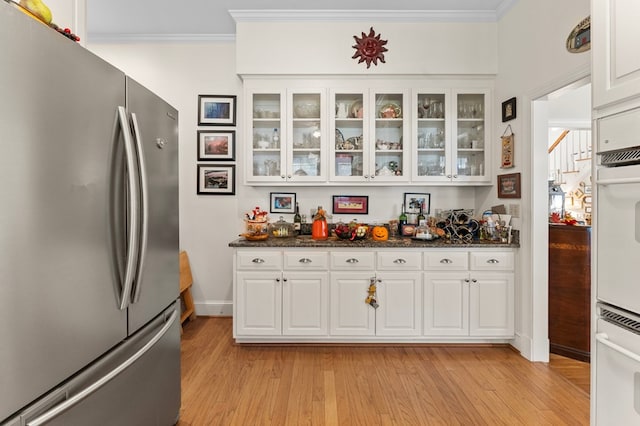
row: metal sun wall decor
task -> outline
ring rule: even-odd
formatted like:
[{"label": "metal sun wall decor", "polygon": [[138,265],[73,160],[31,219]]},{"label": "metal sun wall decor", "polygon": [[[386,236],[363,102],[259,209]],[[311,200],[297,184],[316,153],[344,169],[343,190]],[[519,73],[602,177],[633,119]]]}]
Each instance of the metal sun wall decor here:
[{"label": "metal sun wall decor", "polygon": [[355,35],[353,36],[356,42],[356,44],[352,46],[357,51],[352,57],[353,60],[359,57],[358,63],[366,62],[368,69],[372,62],[377,66],[378,59],[381,63],[385,63],[384,54],[388,50],[385,46],[388,41],[386,40],[381,40],[381,34],[376,35],[372,26],[368,35],[363,32],[361,34],[361,38],[359,38]]}]

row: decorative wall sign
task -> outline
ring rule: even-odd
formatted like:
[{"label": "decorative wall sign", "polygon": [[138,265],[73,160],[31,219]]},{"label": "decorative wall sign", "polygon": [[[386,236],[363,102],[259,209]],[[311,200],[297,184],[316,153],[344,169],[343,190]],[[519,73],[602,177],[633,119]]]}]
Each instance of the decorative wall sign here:
[{"label": "decorative wall sign", "polygon": [[381,34],[376,35],[374,30],[371,26],[368,36],[363,31],[361,34],[361,38],[359,38],[355,35],[353,36],[356,42],[356,44],[352,46],[357,52],[351,57],[355,59],[359,57],[358,63],[366,62],[368,69],[372,62],[377,66],[377,61],[380,60],[380,62],[385,63],[384,54],[388,50],[385,46],[388,41],[386,40],[381,40]]},{"label": "decorative wall sign", "polygon": [[498,190],[498,198],[521,198],[521,173],[514,173],[508,174],[498,175],[498,180],[497,184]]},{"label": "decorative wall sign", "polygon": [[590,16],[588,16],[579,23],[574,28],[569,35],[566,42],[566,47],[569,52],[574,53],[579,53],[587,51],[590,49],[590,36],[591,38],[590,29]]},{"label": "decorative wall sign", "polygon": [[514,97],[502,103],[502,122],[509,121],[516,118],[516,98]]},{"label": "decorative wall sign", "polygon": [[337,196],[333,196],[333,208],[332,210],[333,214],[368,214],[368,196],[351,196],[339,195]]},{"label": "decorative wall sign", "polygon": [[[514,132],[513,134],[510,124],[507,128],[501,137],[501,169],[510,168],[514,167]],[[509,134],[506,133],[509,132]]]}]

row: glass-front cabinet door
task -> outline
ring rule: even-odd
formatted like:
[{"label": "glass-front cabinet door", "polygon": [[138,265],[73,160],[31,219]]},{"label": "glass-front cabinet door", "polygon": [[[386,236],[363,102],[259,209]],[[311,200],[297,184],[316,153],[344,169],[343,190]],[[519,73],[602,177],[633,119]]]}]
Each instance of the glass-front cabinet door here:
[{"label": "glass-front cabinet door", "polygon": [[410,144],[408,125],[411,115],[407,107],[408,97],[406,91],[388,92],[382,93],[378,91],[371,94],[374,105],[373,109],[375,113],[372,129],[373,136],[370,141],[373,154],[370,158],[369,180],[390,182],[395,181],[408,182],[410,177],[408,159]]},{"label": "glass-front cabinet door", "polygon": [[311,182],[327,180],[326,153],[326,120],[324,116],[326,108],[325,90],[289,91],[277,91],[253,92],[248,95],[251,100],[251,127],[252,143],[248,153],[251,166],[247,171],[247,181],[254,183]]},{"label": "glass-front cabinet door", "polygon": [[442,90],[414,90],[413,103],[415,110],[414,140],[415,154],[413,158],[413,180],[434,182],[438,181],[447,182],[451,180],[451,151],[449,118],[450,120],[450,93]]},{"label": "glass-front cabinet door", "polygon": [[285,115],[285,93],[276,91],[257,93],[250,94],[251,104],[249,105],[251,109],[251,147],[248,152],[250,165],[247,169],[247,176],[249,181],[270,182],[279,182],[283,180],[285,162],[286,158],[282,149],[283,142],[286,138],[286,133],[283,128],[283,119]]},{"label": "glass-front cabinet door", "polygon": [[456,118],[453,130],[453,139],[454,143],[452,161],[452,169],[454,178],[460,181],[483,181],[487,180],[486,176],[488,156],[487,151],[487,134],[486,123],[489,122],[487,103],[489,96],[488,92],[476,91],[454,93]]},{"label": "glass-front cabinet door", "polygon": [[365,91],[341,92],[332,90],[330,96],[330,112],[334,114],[330,119],[329,131],[330,135],[330,175],[332,181],[348,181],[361,182],[365,181],[365,173],[368,177],[368,166],[369,144],[365,142],[369,140],[369,129],[367,124],[370,114],[368,110],[368,95]]},{"label": "glass-front cabinet door", "polygon": [[404,147],[408,121],[403,117],[407,95],[403,91],[384,93],[369,90],[346,92],[332,90],[331,95],[330,111],[334,114],[329,131],[334,140],[330,145],[330,179],[334,181],[357,182],[370,182],[409,181],[409,176],[406,171],[408,152]]},{"label": "glass-front cabinet door", "polygon": [[325,140],[327,140],[324,115],[326,109],[325,90],[303,92],[290,92],[288,109],[291,119],[288,124],[288,131],[290,146],[287,150],[287,161],[286,180],[291,181],[326,181],[327,176]]}]

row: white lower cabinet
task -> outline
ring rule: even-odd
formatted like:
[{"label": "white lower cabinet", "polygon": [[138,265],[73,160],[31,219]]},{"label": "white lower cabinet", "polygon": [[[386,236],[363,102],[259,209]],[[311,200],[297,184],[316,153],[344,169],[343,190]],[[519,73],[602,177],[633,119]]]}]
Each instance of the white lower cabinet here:
[{"label": "white lower cabinet", "polygon": [[[515,312],[514,290],[513,253],[508,252],[469,253],[470,267],[468,271],[465,265],[454,262],[450,253],[425,253],[426,265],[434,265],[434,271],[424,272],[424,298],[423,303],[424,335],[431,336],[509,337],[513,337]],[[450,268],[450,272],[442,271]]]},{"label": "white lower cabinet", "polygon": [[[312,341],[316,342],[345,341],[404,341],[409,342],[456,341],[512,338],[514,334],[514,252],[508,249],[492,251],[482,250],[472,251],[457,249],[431,250],[410,249],[404,250],[308,250],[244,250],[238,249],[235,258],[234,299],[234,332],[238,341]],[[377,309],[366,302],[372,279],[376,286]]]},{"label": "white lower cabinet", "polygon": [[[236,260],[236,269],[245,268],[250,270],[236,270],[235,282],[234,328],[237,336],[315,336],[328,334],[328,278],[326,253],[300,253],[296,254],[273,252],[262,253],[258,252],[238,252]],[[281,266],[284,258],[284,270]]]}]

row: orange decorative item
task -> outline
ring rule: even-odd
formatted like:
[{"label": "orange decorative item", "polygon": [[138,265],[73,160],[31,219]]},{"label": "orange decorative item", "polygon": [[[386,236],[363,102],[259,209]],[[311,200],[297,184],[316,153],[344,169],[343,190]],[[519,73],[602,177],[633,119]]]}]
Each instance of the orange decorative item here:
[{"label": "orange decorative item", "polygon": [[376,241],[384,241],[388,240],[389,234],[388,229],[384,226],[375,226],[372,231],[372,239]]},{"label": "orange decorative item", "polygon": [[328,226],[326,219],[326,214],[324,210],[319,206],[316,214],[313,221],[312,226],[312,239],[317,240],[324,240],[328,239],[329,235],[329,231]]}]

